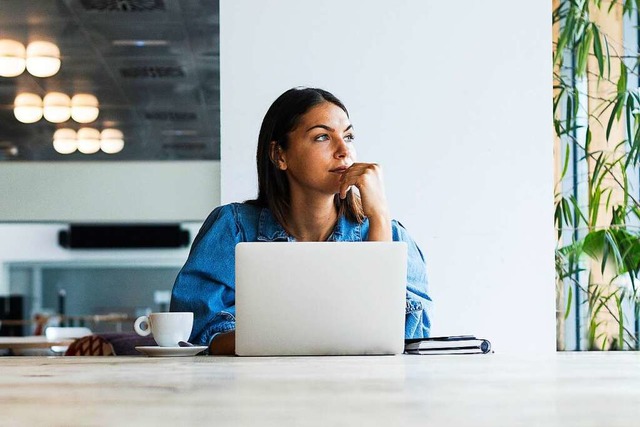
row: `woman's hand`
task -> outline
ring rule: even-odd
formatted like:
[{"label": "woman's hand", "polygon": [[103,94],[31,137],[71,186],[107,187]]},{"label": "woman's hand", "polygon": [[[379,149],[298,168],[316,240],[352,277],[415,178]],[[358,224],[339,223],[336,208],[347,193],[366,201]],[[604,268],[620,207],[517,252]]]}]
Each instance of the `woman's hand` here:
[{"label": "woman's hand", "polygon": [[369,218],[370,227],[369,234],[369,240],[391,241],[391,222],[384,190],[382,171],[381,167],[377,164],[373,163],[354,163],[343,174],[340,181],[340,198],[344,199],[350,186],[355,186],[359,191],[363,209],[365,216]]},{"label": "woman's hand", "polygon": [[209,349],[209,355],[235,355],[235,330],[231,331],[219,334],[211,341]]}]

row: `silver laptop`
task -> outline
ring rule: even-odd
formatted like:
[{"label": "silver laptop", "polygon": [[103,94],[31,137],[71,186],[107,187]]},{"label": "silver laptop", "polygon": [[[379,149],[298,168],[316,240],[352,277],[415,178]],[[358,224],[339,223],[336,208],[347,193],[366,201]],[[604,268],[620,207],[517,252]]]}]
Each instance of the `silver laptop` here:
[{"label": "silver laptop", "polygon": [[257,242],[253,243],[241,243],[236,246],[236,354],[240,356],[400,354],[404,348],[404,336],[407,254],[406,244],[402,242]]}]

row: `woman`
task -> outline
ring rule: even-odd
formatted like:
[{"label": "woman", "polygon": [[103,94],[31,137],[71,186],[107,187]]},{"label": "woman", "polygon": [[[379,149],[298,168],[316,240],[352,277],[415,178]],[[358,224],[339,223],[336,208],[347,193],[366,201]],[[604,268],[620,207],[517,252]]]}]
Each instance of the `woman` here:
[{"label": "woman", "polygon": [[216,208],[205,221],[192,246],[189,258],[177,277],[172,294],[171,311],[194,311],[194,326],[190,340],[195,344],[209,346],[209,354],[235,354],[235,245],[242,241],[405,241],[408,245],[408,269],[405,338],[416,338],[429,336],[430,322],[427,310],[430,299],[427,293],[426,267],[422,253],[401,224],[390,219],[384,191],[381,168],[376,164],[355,162],[354,133],[346,107],[332,93],[316,88],[293,88],[284,93],[269,107],[260,130],[257,153],[259,192],[257,199],[243,203],[234,203]]}]

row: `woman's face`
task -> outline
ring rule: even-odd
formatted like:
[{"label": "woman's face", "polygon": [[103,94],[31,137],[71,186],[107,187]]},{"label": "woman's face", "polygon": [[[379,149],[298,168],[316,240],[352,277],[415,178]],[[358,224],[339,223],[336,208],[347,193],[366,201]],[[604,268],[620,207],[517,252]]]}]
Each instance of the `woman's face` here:
[{"label": "woman's face", "polygon": [[339,107],[329,102],[325,102],[314,107],[302,116],[298,126],[289,133],[288,137],[289,145],[286,151],[280,150],[278,156],[278,167],[287,173],[292,194],[297,191],[301,191],[307,195],[315,193],[319,195],[335,195],[339,190],[341,174],[355,161],[355,151],[353,146],[354,132],[347,114]]}]

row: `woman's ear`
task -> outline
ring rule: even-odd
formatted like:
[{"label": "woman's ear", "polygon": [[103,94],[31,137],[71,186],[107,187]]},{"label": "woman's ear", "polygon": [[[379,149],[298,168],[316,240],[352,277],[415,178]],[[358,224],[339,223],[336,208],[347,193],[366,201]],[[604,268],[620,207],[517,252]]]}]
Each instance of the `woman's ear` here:
[{"label": "woman's ear", "polygon": [[286,157],[284,152],[281,147],[276,141],[272,141],[270,147],[270,156],[271,160],[278,168],[278,169],[283,171],[287,169]]}]

